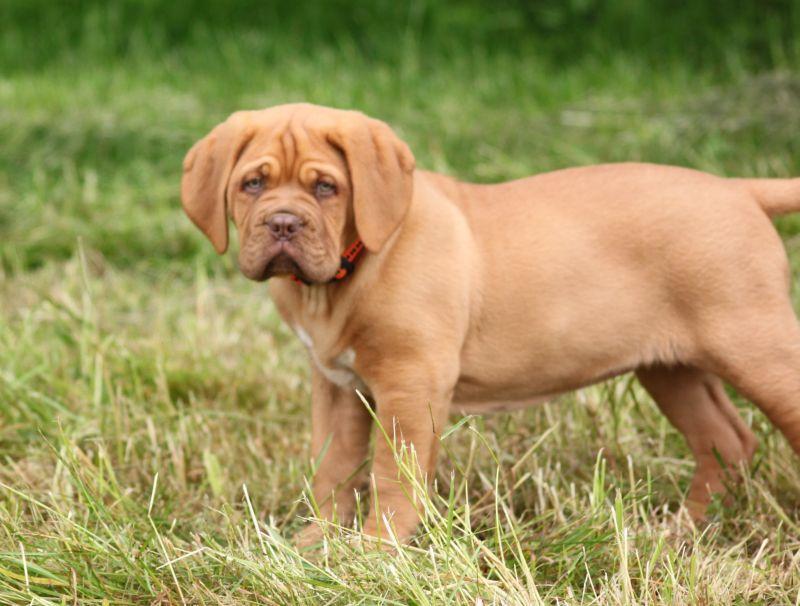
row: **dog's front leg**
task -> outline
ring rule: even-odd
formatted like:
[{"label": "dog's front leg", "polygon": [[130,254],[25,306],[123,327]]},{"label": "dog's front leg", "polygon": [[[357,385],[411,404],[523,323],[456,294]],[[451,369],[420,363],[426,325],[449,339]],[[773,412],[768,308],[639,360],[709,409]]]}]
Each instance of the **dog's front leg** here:
[{"label": "dog's front leg", "polygon": [[[313,497],[319,509],[318,515],[321,519],[332,520],[335,515],[343,523],[351,522],[355,512],[355,493],[365,482],[370,431],[372,423],[370,414],[353,389],[340,387],[327,380],[315,367],[312,371],[312,456],[316,466],[313,482]],[[297,537],[298,544],[305,545],[317,542],[323,536],[318,524],[309,524]]]},{"label": "dog's front leg", "polygon": [[391,539],[390,530],[400,542],[408,539],[413,533],[419,521],[421,512],[420,491],[427,490],[427,484],[433,477],[441,432],[447,420],[452,392],[452,384],[407,377],[402,386],[395,381],[404,375],[399,371],[394,379],[371,387],[376,401],[378,426],[375,442],[370,491],[370,514],[364,525],[364,533],[384,540]]}]

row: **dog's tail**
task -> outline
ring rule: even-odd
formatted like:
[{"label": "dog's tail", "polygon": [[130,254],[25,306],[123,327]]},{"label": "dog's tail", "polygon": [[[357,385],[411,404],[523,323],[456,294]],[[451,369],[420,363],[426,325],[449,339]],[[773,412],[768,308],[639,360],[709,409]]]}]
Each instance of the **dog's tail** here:
[{"label": "dog's tail", "polygon": [[800,178],[773,179],[765,178],[755,179],[734,179],[751,193],[770,217],[796,212],[800,212]]}]

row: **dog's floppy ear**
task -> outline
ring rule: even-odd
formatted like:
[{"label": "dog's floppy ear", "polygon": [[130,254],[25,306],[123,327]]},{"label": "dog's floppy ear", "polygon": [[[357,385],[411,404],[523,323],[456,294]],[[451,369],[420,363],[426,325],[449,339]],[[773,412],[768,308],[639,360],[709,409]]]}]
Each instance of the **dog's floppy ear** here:
[{"label": "dog's floppy ear", "polygon": [[225,253],[228,245],[227,196],[228,181],[232,170],[244,147],[253,136],[253,130],[247,128],[247,121],[242,113],[236,113],[213,129],[207,136],[195,143],[186,155],[183,162],[183,175],[181,185],[181,196],[183,208],[191,220],[209,239],[219,254]]},{"label": "dog's floppy ear", "polygon": [[368,250],[378,252],[400,225],[410,205],[413,191],[413,173],[416,160],[407,145],[383,122],[369,118],[357,112],[349,112],[329,135],[330,142],[342,151],[346,159],[351,178],[355,223],[359,236]]}]

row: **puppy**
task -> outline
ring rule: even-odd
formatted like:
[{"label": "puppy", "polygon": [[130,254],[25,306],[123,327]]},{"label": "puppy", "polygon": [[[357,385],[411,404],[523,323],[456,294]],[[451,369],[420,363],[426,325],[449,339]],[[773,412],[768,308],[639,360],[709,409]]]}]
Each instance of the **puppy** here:
[{"label": "puppy", "polygon": [[[386,537],[389,525],[398,538],[409,538],[418,523],[409,474],[399,474],[392,447],[414,446],[420,481],[433,475],[439,435],[451,411],[481,412],[518,409],[623,373],[633,372],[673,425],[683,433],[697,462],[686,505],[695,516],[702,516],[713,494],[722,492],[726,468],[751,461],[757,441],[722,388],[725,380],[762,409],[797,452],[800,447],[800,331],[788,294],[790,276],[786,254],[769,217],[800,209],[800,179],[726,179],[684,168],[630,163],[567,169],[496,185],[476,185],[416,169],[413,154],[386,124],[359,113],[303,104],[235,113],[192,147],[183,163],[182,200],[185,211],[221,254],[228,248],[228,219],[232,217],[239,234],[239,265],[245,277],[267,281],[277,309],[307,348],[312,368],[312,455],[320,458],[312,489],[324,517],[354,515],[354,490],[362,484],[373,415],[354,393],[357,387],[368,397],[388,439],[376,439],[370,479],[372,510],[364,525],[365,533]],[[300,538],[307,543],[318,536],[313,526]]]}]

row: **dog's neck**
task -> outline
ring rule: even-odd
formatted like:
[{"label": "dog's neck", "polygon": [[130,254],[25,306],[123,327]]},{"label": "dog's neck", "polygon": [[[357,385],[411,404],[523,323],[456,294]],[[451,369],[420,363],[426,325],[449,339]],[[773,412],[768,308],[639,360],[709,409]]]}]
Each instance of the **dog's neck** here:
[{"label": "dog's neck", "polygon": [[307,321],[316,322],[329,320],[334,314],[340,316],[350,308],[363,274],[368,274],[375,271],[376,256],[365,251],[359,255],[357,265],[342,279],[319,283],[305,283],[295,280],[290,276],[284,276],[270,280],[270,289],[273,300],[277,303],[284,318],[293,317],[293,323],[303,324]]},{"label": "dog's neck", "polygon": [[328,316],[330,313],[332,305],[332,291],[336,288],[336,284],[324,283],[319,284],[297,285],[301,292],[301,297],[303,312],[309,316],[315,317]]},{"label": "dog's neck", "polygon": [[[393,256],[395,248],[404,231],[402,224],[390,237],[379,252],[372,252],[365,250],[359,255],[353,271],[342,280],[323,283],[302,284],[294,281],[288,276],[270,279],[269,284],[271,296],[284,320],[294,328],[301,327],[318,342],[317,331],[324,327],[325,332],[343,334],[352,320],[358,318],[358,306],[365,295],[364,286],[375,282],[385,263]],[[353,221],[351,228],[346,230],[341,239],[345,242],[353,242],[359,238]],[[415,206],[412,202],[412,212]]]}]

